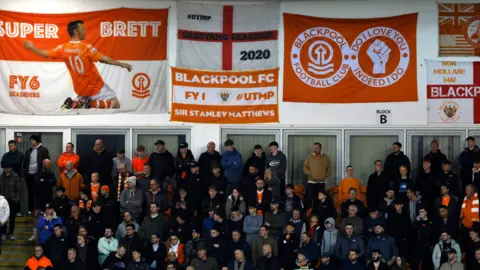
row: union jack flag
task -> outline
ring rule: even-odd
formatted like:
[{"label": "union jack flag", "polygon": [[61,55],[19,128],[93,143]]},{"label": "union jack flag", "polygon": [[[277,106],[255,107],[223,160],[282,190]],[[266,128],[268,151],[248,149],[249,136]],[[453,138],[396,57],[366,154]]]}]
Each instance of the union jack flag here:
[{"label": "union jack flag", "polygon": [[475,4],[452,4],[438,3],[439,13],[439,25],[447,25],[458,26],[462,25],[470,19],[475,16]]}]

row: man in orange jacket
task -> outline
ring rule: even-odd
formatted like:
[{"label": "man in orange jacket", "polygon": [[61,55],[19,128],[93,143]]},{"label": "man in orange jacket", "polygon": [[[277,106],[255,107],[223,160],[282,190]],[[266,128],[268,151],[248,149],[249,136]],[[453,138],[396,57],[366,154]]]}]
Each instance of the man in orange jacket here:
[{"label": "man in orange jacket", "polygon": [[78,200],[80,196],[80,192],[85,186],[83,182],[83,178],[81,174],[76,171],[73,167],[73,161],[66,161],[66,170],[62,173],[57,181],[57,186],[61,186],[65,188],[65,192],[64,193],[71,201]]},{"label": "man in orange jacket", "polygon": [[51,262],[48,258],[43,255],[43,249],[41,245],[36,245],[35,247],[34,256],[33,256],[26,262],[25,269],[35,270],[39,267],[41,267],[45,269],[53,269],[52,263]]},{"label": "man in orange jacket", "polygon": [[74,144],[70,142],[66,144],[65,152],[58,157],[57,164],[61,174],[65,171],[65,167],[67,162],[70,161],[73,163],[73,167],[74,169],[78,169],[80,159],[79,155],[78,155],[73,152],[74,150]]},{"label": "man in orange jacket", "polygon": [[462,224],[465,228],[470,229],[472,228],[474,222],[480,222],[479,209],[479,202],[478,193],[475,192],[475,187],[470,183],[466,188],[466,195],[463,202],[461,212],[460,219],[462,220]]}]

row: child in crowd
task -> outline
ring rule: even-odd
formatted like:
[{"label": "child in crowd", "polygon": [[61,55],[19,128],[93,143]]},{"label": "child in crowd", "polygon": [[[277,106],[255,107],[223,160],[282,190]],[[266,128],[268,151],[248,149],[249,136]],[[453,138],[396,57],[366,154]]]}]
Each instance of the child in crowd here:
[{"label": "child in crowd", "polygon": [[308,230],[308,232],[311,237],[312,241],[318,246],[320,246],[321,242],[321,238],[323,233],[322,226],[320,226],[319,220],[317,216],[316,215],[312,215],[310,218],[310,222]]},{"label": "child in crowd", "polygon": [[99,175],[97,172],[93,172],[91,176],[91,183],[90,185],[91,197],[94,203],[95,202],[96,202],[99,196],[100,190]]},{"label": "child in crowd", "polygon": [[89,198],[89,190],[85,188],[80,190],[80,198],[78,201],[78,206],[80,210],[81,214],[87,217],[91,214],[90,213],[93,201]]},{"label": "child in crowd", "polygon": [[[345,178],[341,180],[339,188],[339,197],[340,203],[342,203],[349,199],[349,190],[352,188],[356,189],[357,191],[360,190],[360,181],[356,178],[354,176],[354,170],[352,166],[347,166],[346,169],[346,174],[347,174]],[[357,198],[355,199],[358,199],[358,191],[357,194]]]}]

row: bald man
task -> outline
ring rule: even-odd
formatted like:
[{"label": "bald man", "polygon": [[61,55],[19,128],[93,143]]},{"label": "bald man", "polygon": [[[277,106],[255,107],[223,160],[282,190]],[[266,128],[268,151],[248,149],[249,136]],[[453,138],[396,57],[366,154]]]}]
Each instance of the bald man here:
[{"label": "bald man", "polygon": [[80,190],[85,187],[82,175],[78,173],[75,169],[72,161],[67,161],[65,165],[65,170],[60,176],[57,182],[57,186],[62,186],[65,190],[64,194],[71,200],[78,200],[80,195]]},{"label": "bald man", "polygon": [[220,153],[215,150],[216,146],[217,145],[213,142],[209,142],[206,147],[206,152],[202,153],[200,156],[198,161],[200,169],[200,173],[201,185],[206,194],[208,187],[209,183],[208,183],[210,178],[212,175],[212,165],[215,164],[219,164],[221,163],[221,159],[222,157]]},{"label": "bald man", "polygon": [[97,139],[94,146],[92,151],[87,152],[87,154],[83,154],[81,157],[82,162],[80,164],[80,171],[82,174],[86,185],[90,185],[90,176],[95,172],[99,174],[101,186],[106,185],[110,186],[112,182],[112,178],[111,175],[113,167],[113,162],[114,154],[109,152],[105,150],[103,142],[101,139]]}]

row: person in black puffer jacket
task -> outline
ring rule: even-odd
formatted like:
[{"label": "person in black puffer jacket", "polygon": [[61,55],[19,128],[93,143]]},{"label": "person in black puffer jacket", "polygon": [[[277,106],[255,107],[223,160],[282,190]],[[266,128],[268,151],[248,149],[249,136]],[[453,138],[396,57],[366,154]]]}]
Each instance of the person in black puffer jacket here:
[{"label": "person in black puffer jacket", "polygon": [[13,170],[14,172],[20,176],[22,175],[22,164],[24,157],[23,153],[19,152],[17,149],[16,142],[13,140],[8,141],[9,151],[2,156],[1,162],[1,166],[10,166]]},{"label": "person in black puffer jacket", "polygon": [[128,270],[150,270],[150,268],[147,262],[143,259],[141,255],[142,251],[139,249],[134,249],[132,253],[133,260],[132,260],[127,269]]},{"label": "person in black puffer jacket", "polygon": [[[330,217],[334,219],[336,218],[337,214],[337,212],[333,204],[332,200],[328,197],[328,193],[325,191],[320,191],[313,207],[312,214],[316,215],[318,217],[319,223],[320,224],[324,224],[325,220]],[[323,226],[325,225],[320,225]]]},{"label": "person in black puffer jacket", "polygon": [[243,176],[245,177],[249,175],[249,168],[252,164],[253,165],[257,168],[257,175],[259,175],[263,176],[265,171],[265,165],[266,155],[261,145],[258,144],[254,146],[254,151],[251,155],[251,156],[246,162],[244,166],[244,171]]},{"label": "person in black puffer jacket", "polygon": [[155,143],[156,151],[150,154],[147,164],[151,166],[151,172],[159,182],[160,186],[162,186],[163,181],[168,180],[175,174],[175,164],[174,166],[175,161],[173,155],[169,151],[165,149],[165,141],[159,140]]}]

